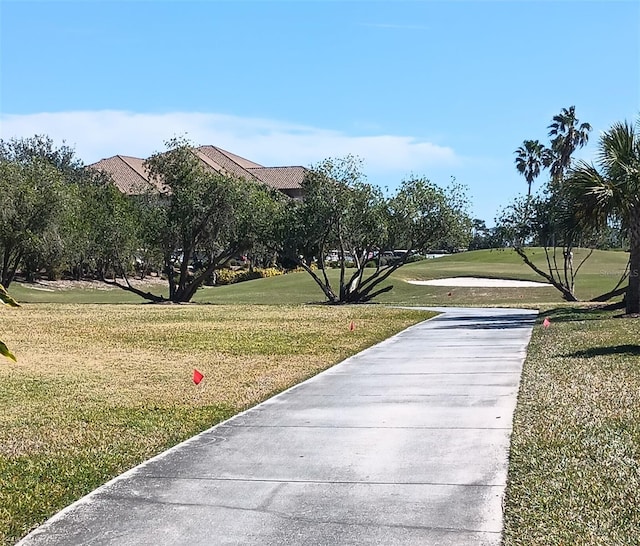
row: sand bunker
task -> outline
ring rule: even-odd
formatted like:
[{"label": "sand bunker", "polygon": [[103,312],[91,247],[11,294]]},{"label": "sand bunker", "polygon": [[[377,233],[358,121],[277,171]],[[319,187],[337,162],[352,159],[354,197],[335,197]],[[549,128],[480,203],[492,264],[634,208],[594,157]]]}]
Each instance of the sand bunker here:
[{"label": "sand bunker", "polygon": [[547,287],[551,284],[538,282],[502,279],[467,277],[455,277],[453,278],[436,279],[424,281],[412,280],[405,281],[410,284],[419,285],[439,286],[450,287],[539,287]]}]

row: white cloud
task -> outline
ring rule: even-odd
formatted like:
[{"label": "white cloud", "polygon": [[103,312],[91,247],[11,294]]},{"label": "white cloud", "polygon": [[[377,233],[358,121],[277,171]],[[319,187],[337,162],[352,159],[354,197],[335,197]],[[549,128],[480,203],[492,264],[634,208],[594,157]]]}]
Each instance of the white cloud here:
[{"label": "white cloud", "polygon": [[288,165],[309,165],[328,157],[342,157],[350,153],[364,159],[364,171],[368,173],[395,174],[421,173],[430,168],[452,167],[460,164],[460,159],[451,148],[408,136],[386,135],[364,136],[350,135],[337,131],[260,118],[245,118],[213,113],[179,113],[149,114],[104,110],[11,115],[3,114],[0,118],[0,137],[5,139],[43,134],[49,135],[57,144],[65,143],[74,147],[78,156],[87,164],[118,154],[145,157],[164,148],[164,141],[176,135],[185,135],[195,144],[213,144],[267,166]]}]

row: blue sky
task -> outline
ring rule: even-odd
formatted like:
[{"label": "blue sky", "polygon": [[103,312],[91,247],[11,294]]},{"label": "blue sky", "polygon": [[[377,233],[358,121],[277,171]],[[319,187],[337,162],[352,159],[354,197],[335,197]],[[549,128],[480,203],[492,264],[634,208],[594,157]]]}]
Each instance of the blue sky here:
[{"label": "blue sky", "polygon": [[469,188],[473,215],[492,225],[496,212],[527,187],[514,167],[514,150],[527,138],[548,142],[547,127],[559,109],[575,105],[578,117],[594,126],[590,145],[579,154],[587,159],[594,155],[598,134],[616,121],[636,119],[640,110],[640,2],[634,1],[307,1],[62,1],[0,0],[0,138],[48,134],[57,142],[71,144],[86,164],[117,154],[145,157],[163,148],[163,141],[184,133],[196,144],[214,144],[265,165],[310,165],[325,158],[356,154],[364,160],[363,170],[370,182],[392,190],[409,175],[423,175],[444,186],[452,176]]}]

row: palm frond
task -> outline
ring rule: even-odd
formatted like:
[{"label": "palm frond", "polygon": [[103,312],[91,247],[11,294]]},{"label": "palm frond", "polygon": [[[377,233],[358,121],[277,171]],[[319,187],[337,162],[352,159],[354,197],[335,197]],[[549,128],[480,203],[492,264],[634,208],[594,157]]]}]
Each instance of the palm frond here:
[{"label": "palm frond", "polygon": [[581,160],[576,165],[571,171],[566,180],[567,190],[575,208],[581,224],[602,227],[606,225],[607,221],[620,204],[617,189],[611,180],[601,174],[596,167]]}]

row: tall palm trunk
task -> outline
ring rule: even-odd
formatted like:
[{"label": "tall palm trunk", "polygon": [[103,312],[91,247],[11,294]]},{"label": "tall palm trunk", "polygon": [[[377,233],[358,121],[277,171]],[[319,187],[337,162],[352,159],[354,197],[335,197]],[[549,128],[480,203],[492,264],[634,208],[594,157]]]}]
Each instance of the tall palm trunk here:
[{"label": "tall palm trunk", "polygon": [[630,216],[629,234],[630,244],[630,258],[629,281],[626,297],[626,314],[640,314],[640,206],[635,206],[632,210]]}]

